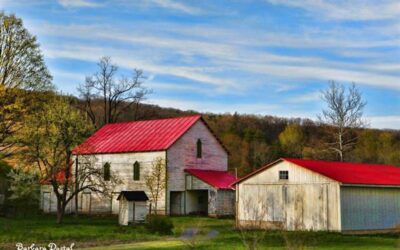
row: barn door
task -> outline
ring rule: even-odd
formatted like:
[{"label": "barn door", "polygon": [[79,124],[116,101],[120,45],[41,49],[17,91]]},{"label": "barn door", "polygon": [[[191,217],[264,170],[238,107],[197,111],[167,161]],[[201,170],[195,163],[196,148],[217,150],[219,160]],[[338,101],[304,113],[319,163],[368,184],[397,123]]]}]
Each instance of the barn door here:
[{"label": "barn door", "polygon": [[81,209],[82,213],[90,213],[91,203],[91,193],[83,193],[82,196],[81,205]]},{"label": "barn door", "polygon": [[51,193],[49,192],[44,192],[42,198],[42,208],[44,213],[50,213],[51,211]]},{"label": "barn door", "polygon": [[170,192],[170,214],[173,215],[181,215],[182,213],[182,193],[184,192],[176,192],[172,191],[174,192]]}]

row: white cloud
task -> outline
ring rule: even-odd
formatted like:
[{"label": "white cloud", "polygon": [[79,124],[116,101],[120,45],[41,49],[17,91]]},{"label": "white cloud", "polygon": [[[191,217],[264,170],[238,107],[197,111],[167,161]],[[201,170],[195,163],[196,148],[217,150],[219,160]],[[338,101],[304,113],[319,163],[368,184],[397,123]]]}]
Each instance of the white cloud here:
[{"label": "white cloud", "polygon": [[395,19],[400,18],[400,2],[396,0],[385,0],[381,1],[369,0],[337,0],[333,1],[325,0],[305,0],[301,1],[295,0],[266,0],[270,3],[284,5],[303,9],[312,13],[312,14],[323,18],[341,20],[372,20]]},{"label": "white cloud", "polygon": [[[217,86],[224,89],[233,87],[242,89],[246,87],[239,81],[241,80],[218,75],[226,71],[235,70],[239,72],[250,74],[254,73],[268,77],[286,78],[293,81],[316,80],[328,81],[333,80],[352,82],[391,89],[400,90],[399,78],[396,74],[399,67],[398,63],[389,63],[377,62],[372,65],[368,62],[360,63],[354,63],[335,61],[323,58],[306,56],[290,56],[275,54],[245,46],[241,46],[233,44],[204,41],[198,38],[178,38],[167,36],[163,34],[151,34],[108,29],[104,32],[105,28],[94,25],[72,25],[66,26],[45,24],[41,26],[39,33],[49,35],[58,35],[83,39],[96,42],[104,40],[103,42],[118,41],[135,47],[120,49],[103,46],[92,47],[87,45],[71,44],[65,42],[63,48],[53,43],[51,51],[45,47],[45,55],[52,57],[64,57],[85,60],[84,55],[91,57],[90,61],[96,61],[100,55],[112,55],[121,65],[129,68],[138,67],[153,73],[172,75]],[[192,63],[197,63],[194,57],[201,56],[207,59],[208,63],[201,66],[193,67]],[[175,58],[167,64],[163,61]],[[252,85],[257,84],[253,81]]]},{"label": "white cloud", "polygon": [[99,7],[103,5],[99,3],[94,1],[86,0],[58,0],[59,4],[63,6],[63,7],[74,8],[79,8],[83,7],[90,8]]},{"label": "white cloud", "polygon": [[148,0],[147,2],[148,4],[152,4],[162,8],[179,11],[182,12],[189,14],[200,14],[201,12],[201,10],[199,9],[183,3],[181,2],[176,1],[172,0]]},{"label": "white cloud", "polygon": [[372,128],[386,129],[390,128],[391,129],[400,129],[400,115],[389,115],[387,116],[371,116],[367,117],[367,120],[369,120]]},{"label": "white cloud", "polygon": [[198,68],[172,65],[165,65],[154,63],[146,58],[137,58],[134,51],[128,50],[117,49],[106,47],[83,46],[83,45],[65,43],[64,46],[58,46],[53,48],[45,47],[43,49],[45,56],[49,58],[66,58],[86,61],[97,62],[100,56],[106,55],[111,56],[115,63],[120,66],[128,69],[141,68],[148,72],[167,75],[172,75],[192,80],[223,88],[232,87],[234,88],[237,84],[236,80],[223,77],[219,77],[204,73],[202,69]]},{"label": "white cloud", "polygon": [[159,92],[159,90],[169,91],[182,92],[187,92],[189,91],[198,94],[200,94],[208,96],[215,96],[219,94],[223,93],[223,91],[218,91],[218,89],[212,91],[208,88],[200,85],[187,82],[179,83],[164,82],[150,81],[146,82],[147,87],[151,88],[151,89],[155,90],[155,93]]},{"label": "white cloud", "polygon": [[193,110],[201,112],[224,113],[231,113],[236,112],[244,114],[265,114],[278,113],[277,110],[281,107],[278,105],[274,105],[262,103],[242,103],[238,104],[232,103],[225,103],[209,101],[203,101],[201,100],[197,101],[181,99],[157,98],[147,100],[147,103],[159,105],[163,107],[169,107],[178,108],[182,110]]},{"label": "white cloud", "polygon": [[313,92],[307,93],[299,95],[290,96],[287,101],[289,103],[303,103],[319,101],[321,100],[321,92],[319,91],[315,91]]}]

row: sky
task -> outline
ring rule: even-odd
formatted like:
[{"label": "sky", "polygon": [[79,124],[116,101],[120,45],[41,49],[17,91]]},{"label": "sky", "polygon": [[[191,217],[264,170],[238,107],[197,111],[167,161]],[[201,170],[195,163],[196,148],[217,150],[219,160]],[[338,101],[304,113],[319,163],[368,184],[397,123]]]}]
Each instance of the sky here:
[{"label": "sky", "polygon": [[57,89],[62,92],[77,95],[77,86],[84,82],[85,77],[97,72],[96,63],[101,56],[110,56],[122,75],[129,76],[135,68],[143,70],[147,78],[144,85],[154,90],[145,102],[166,107],[217,113],[233,112],[284,117],[298,117],[315,119],[324,107],[321,97],[321,91],[327,88],[330,80],[349,86],[353,81],[358,86],[367,104],[364,115],[369,127],[400,129],[400,1],[340,0],[331,1],[325,0],[220,0],[188,1],[168,0],[52,0],[0,0],[0,8],[7,13],[13,13],[22,18],[25,26],[38,40]]}]

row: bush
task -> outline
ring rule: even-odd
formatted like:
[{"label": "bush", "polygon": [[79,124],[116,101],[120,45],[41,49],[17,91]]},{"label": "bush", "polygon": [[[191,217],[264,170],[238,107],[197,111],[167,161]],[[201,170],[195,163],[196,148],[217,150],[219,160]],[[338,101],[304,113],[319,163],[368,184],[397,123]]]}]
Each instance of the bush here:
[{"label": "bush", "polygon": [[174,227],[172,221],[169,217],[166,216],[152,215],[148,217],[146,227],[149,232],[153,233],[157,233],[161,235],[165,235],[172,234],[172,231]]}]

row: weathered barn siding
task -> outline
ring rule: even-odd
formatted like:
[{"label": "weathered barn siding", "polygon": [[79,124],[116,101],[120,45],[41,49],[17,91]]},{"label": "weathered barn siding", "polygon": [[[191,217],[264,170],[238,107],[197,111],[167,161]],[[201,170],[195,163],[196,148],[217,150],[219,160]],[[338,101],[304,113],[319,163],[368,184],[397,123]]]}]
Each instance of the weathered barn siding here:
[{"label": "weathered barn siding", "polygon": [[[205,170],[209,170],[226,171],[228,164],[228,157],[227,153],[214,136],[202,121],[198,121],[173,145],[167,151],[168,182],[167,186],[168,188],[167,196],[173,191],[179,191],[184,192],[186,183],[185,178],[186,175],[184,171],[185,168],[191,168]],[[196,158],[196,143],[199,138],[202,143],[202,158]],[[213,207],[217,206],[213,203],[215,195],[209,193],[210,206],[212,211],[214,211]],[[167,212],[169,212],[169,200],[167,197]],[[204,186],[205,189],[210,187]]]},{"label": "weathered barn siding", "polygon": [[[148,176],[152,169],[152,165],[157,158],[165,160],[166,155],[164,151],[157,152],[143,152],[129,153],[107,154],[102,154],[96,155],[96,166],[102,168],[107,161],[111,166],[111,174],[117,176],[122,183],[118,185],[113,189],[114,199],[107,197],[103,197],[92,193],[91,201],[92,205],[91,208],[91,212],[96,213],[118,211],[119,203],[114,200],[118,193],[121,191],[136,190],[141,191],[145,191],[148,197],[151,198],[151,195],[145,183],[146,176]],[[165,190],[158,199],[157,209],[159,214],[165,213]],[[140,180],[133,180],[133,164],[137,161],[140,165]]]},{"label": "weathered barn siding", "polygon": [[[55,194],[53,191],[53,187],[50,185],[42,185],[40,189],[41,196],[40,205],[40,209],[41,209],[46,213],[53,213],[57,212],[57,199]],[[66,213],[70,213],[70,212],[74,211],[74,204],[72,201],[67,205],[66,209]]]},{"label": "weathered barn siding", "polygon": [[370,187],[341,186],[341,203],[342,225],[342,230],[368,230],[391,229],[400,223],[400,188]]},{"label": "weathered barn siding", "polygon": [[[145,191],[148,197],[152,197],[145,183],[145,179],[151,171],[153,161],[159,157],[165,161],[166,152],[162,151],[160,152],[123,153],[115,154],[97,154],[93,160],[96,167],[103,168],[103,166],[107,161],[111,166],[111,174],[116,176],[121,182],[112,189],[112,197],[104,196],[100,194],[94,193],[87,190],[81,192],[78,198],[78,204],[80,212],[96,214],[101,213],[110,213],[117,214],[119,210],[119,203],[116,199],[121,191],[127,191],[132,190]],[[54,212],[57,210],[55,194],[49,186],[42,186],[42,193],[50,192],[52,195],[42,194],[42,205],[47,204],[47,196],[51,196],[49,212]],[[159,197],[158,204],[158,213],[161,214],[165,213],[165,192]],[[140,180],[133,180],[133,165],[137,160],[140,165]],[[70,212],[74,210],[74,206],[70,209],[68,208],[67,212]],[[47,206],[42,210],[47,211]],[[73,204],[72,200],[69,204]]]},{"label": "weathered barn siding", "polygon": [[217,206],[216,210],[217,212],[217,216],[230,216],[235,214],[235,208],[234,203],[235,205],[235,191],[233,190],[218,190],[217,195]]},{"label": "weathered barn siding", "polygon": [[[254,226],[254,224],[262,224],[263,227],[277,227],[289,230],[326,230],[337,231],[341,228],[340,224],[339,183],[323,176],[295,165],[286,161],[282,161],[238,184],[236,192],[237,194],[237,220],[238,226]],[[279,180],[279,171],[289,171],[289,180]]]}]

